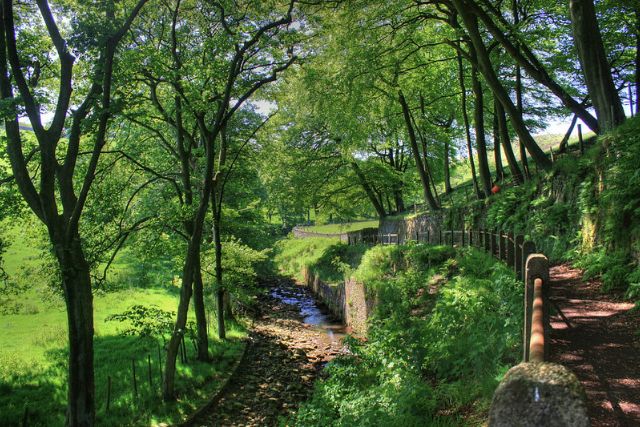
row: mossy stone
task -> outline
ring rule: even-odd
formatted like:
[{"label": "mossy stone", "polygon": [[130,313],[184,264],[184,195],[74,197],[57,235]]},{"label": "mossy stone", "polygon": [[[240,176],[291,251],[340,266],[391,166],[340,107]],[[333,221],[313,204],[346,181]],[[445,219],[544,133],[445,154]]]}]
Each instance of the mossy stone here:
[{"label": "mossy stone", "polygon": [[510,369],[494,394],[489,416],[489,426],[494,427],[538,426],[557,427],[586,427],[591,425],[587,414],[584,390],[575,375],[568,369],[561,365],[549,363],[522,363]]}]

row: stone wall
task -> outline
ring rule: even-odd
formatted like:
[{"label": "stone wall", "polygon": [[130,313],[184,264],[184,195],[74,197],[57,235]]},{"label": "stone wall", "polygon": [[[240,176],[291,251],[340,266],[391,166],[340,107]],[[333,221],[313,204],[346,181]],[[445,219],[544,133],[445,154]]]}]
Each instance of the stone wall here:
[{"label": "stone wall", "polygon": [[367,294],[366,286],[352,278],[337,284],[328,284],[321,281],[318,276],[311,273],[305,268],[303,271],[304,283],[314,294],[318,298],[324,303],[332,314],[343,321],[346,326],[350,327],[352,331],[355,335],[366,336],[367,332],[367,321],[374,309],[376,304],[376,296]]}]

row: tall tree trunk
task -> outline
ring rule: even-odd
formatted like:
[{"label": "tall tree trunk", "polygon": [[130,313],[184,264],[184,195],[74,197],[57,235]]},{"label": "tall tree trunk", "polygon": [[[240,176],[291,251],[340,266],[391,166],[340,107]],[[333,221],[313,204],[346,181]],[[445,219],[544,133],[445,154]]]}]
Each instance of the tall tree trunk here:
[{"label": "tall tree trunk", "polygon": [[215,256],[215,288],[216,306],[217,332],[220,339],[226,339],[225,310],[225,290],[223,280],[222,253],[221,230],[221,214],[218,203],[217,196],[217,189],[218,179],[215,180],[211,196],[212,212],[212,232]]},{"label": "tall tree trunk", "polygon": [[206,137],[205,145],[206,151],[206,166],[203,176],[202,194],[193,223],[193,232],[189,241],[183,268],[182,281],[176,321],[172,335],[168,343],[162,392],[164,401],[175,401],[175,374],[176,362],[179,346],[184,336],[190,299],[192,295],[192,290],[195,268],[199,263],[204,223],[211,193],[213,184],[213,173],[215,164],[213,148],[217,132],[210,132]]},{"label": "tall tree trunk", "polygon": [[519,184],[523,183],[523,177],[516,158],[513,151],[505,114],[502,104],[496,99],[494,103],[496,114],[498,121],[498,125],[500,137],[511,174],[514,183]]},{"label": "tall tree trunk", "polygon": [[457,51],[458,73],[459,82],[461,90],[461,102],[462,112],[465,130],[466,144],[467,142],[468,157],[470,165],[474,190],[478,198],[482,197],[478,183],[473,152],[470,128],[470,122],[467,110],[467,103],[466,88],[464,76],[464,71],[462,57],[459,51]]},{"label": "tall tree trunk", "polygon": [[61,268],[63,287],[67,312],[69,347],[68,372],[68,403],[66,417],[66,426],[93,426],[95,422],[95,392],[93,342],[94,329],[93,322],[93,300],[90,275],[90,269],[81,247],[79,234],[75,234],[70,242],[63,242],[60,233],[50,233],[57,259]]},{"label": "tall tree trunk", "polygon": [[568,144],[569,139],[577,122],[578,116],[574,114],[570,125],[559,145],[558,152],[559,153],[563,153],[567,150]]},{"label": "tall tree trunk", "polygon": [[636,115],[640,115],[640,6],[636,6],[636,60],[635,58],[636,66],[636,74],[635,78],[636,86]]},{"label": "tall tree trunk", "polygon": [[536,143],[517,111],[507,92],[499,80],[491,63],[488,52],[480,34],[476,17],[470,12],[464,0],[451,0],[459,14],[462,18],[477,56],[478,68],[484,77],[488,85],[495,97],[499,99],[508,115],[514,129],[519,137],[522,141],[536,163],[542,169],[547,170],[551,168],[551,161]]},{"label": "tall tree trunk", "polygon": [[481,83],[478,77],[478,73],[476,68],[472,65],[472,90],[474,94],[474,120],[476,139],[476,145],[478,153],[478,157],[480,180],[485,196],[490,197],[492,185],[491,179],[491,175],[488,164],[484,122],[484,97]]},{"label": "tall tree trunk", "polygon": [[410,111],[407,103],[402,91],[399,91],[399,98],[408,132],[410,144],[416,165],[421,181],[424,196],[427,203],[432,210],[438,210],[439,206],[431,192],[430,181],[421,158],[414,128],[413,128]]},{"label": "tall tree trunk", "polygon": [[[521,70],[520,65],[516,62],[515,71],[515,80],[516,108],[522,119],[524,110],[523,101],[523,90]],[[519,151],[523,174],[525,179],[529,179],[531,175],[530,173],[526,150],[522,141],[518,138]],[[514,18],[514,25],[517,27],[519,23],[519,19],[518,0],[513,0],[512,5],[512,11]],[[515,47],[518,47],[517,43]]]},{"label": "tall tree trunk", "polygon": [[593,0],[570,0],[570,11],[574,41],[589,94],[591,98],[601,130],[609,130],[625,121],[625,116],[621,101],[613,80],[610,67],[603,44],[594,6]]},{"label": "tall tree trunk", "polygon": [[175,327],[167,346],[167,350],[163,382],[163,397],[164,401],[171,401],[175,400],[175,374],[177,357],[180,345],[184,337],[190,300],[192,295],[193,275],[196,259],[200,256],[199,251],[199,246],[192,237],[190,241],[183,269],[183,274],[181,286]]},{"label": "tall tree trunk", "polygon": [[401,185],[397,185],[393,190],[394,201],[395,203],[396,209],[398,213],[406,211],[405,210],[405,204],[404,202],[402,186]]},{"label": "tall tree trunk", "polygon": [[[507,52],[527,73],[531,77],[554,93],[566,107],[581,118],[586,125],[596,133],[600,133],[597,119],[589,113],[586,107],[575,99],[560,85],[552,78],[546,70],[544,65],[537,59],[533,51],[528,48],[526,44],[519,45],[516,43],[512,43],[506,33],[496,24],[488,13],[474,1],[466,1],[465,4],[470,12],[477,14],[495,39],[500,42]],[[502,26],[507,28],[511,25],[502,16],[498,14],[498,18]]]},{"label": "tall tree trunk", "polygon": [[[520,161],[522,166],[523,174],[525,179],[530,179],[531,176],[526,149],[525,146],[520,138],[518,138],[518,145],[519,149]],[[516,87],[517,107],[516,107],[521,119],[523,114],[522,99],[521,85],[519,82],[519,75],[518,76]],[[518,74],[519,72],[519,66],[518,69]]]},{"label": "tall tree trunk", "polygon": [[502,162],[502,158],[500,136],[499,128],[498,119],[497,113],[495,109],[495,99],[494,102],[493,128],[494,154],[494,159],[496,174],[496,181],[504,181],[504,172]]},{"label": "tall tree trunk", "polygon": [[193,300],[195,316],[196,317],[198,350],[197,359],[204,362],[209,361],[207,321],[204,300],[204,294],[203,283],[200,259],[197,259],[194,267],[193,292]]},{"label": "tall tree trunk", "polygon": [[450,178],[450,155],[449,142],[445,137],[444,146],[444,172],[445,190],[445,194],[451,194],[452,190]]},{"label": "tall tree trunk", "polygon": [[359,181],[359,182],[373,206],[380,219],[381,219],[387,216],[384,207],[376,195],[374,191],[370,185],[366,177],[355,160],[352,160],[350,163],[351,168],[355,173]]}]

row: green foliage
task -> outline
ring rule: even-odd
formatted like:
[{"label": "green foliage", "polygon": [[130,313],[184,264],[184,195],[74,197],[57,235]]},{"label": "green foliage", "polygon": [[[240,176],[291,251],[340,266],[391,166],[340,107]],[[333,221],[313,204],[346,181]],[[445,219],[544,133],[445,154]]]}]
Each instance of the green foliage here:
[{"label": "green foliage", "polygon": [[159,308],[155,306],[134,305],[122,313],[114,314],[106,317],[105,321],[110,322],[108,321],[126,322],[130,324],[129,328],[122,331],[122,335],[128,335],[142,337],[163,337],[171,333],[173,328],[173,319],[175,316],[175,312],[170,312]]},{"label": "green foliage", "polygon": [[628,247],[632,240],[640,238],[640,189],[640,170],[638,166],[640,162],[640,118],[633,118],[601,138],[602,144],[606,153],[606,161],[605,184],[602,192],[600,205],[604,215],[604,243],[620,247]]},{"label": "green foliage", "polygon": [[[197,363],[195,351],[190,342],[186,342],[189,364],[184,364],[178,359],[177,390],[181,397],[176,403],[163,404],[159,395],[161,364],[157,354],[160,348],[163,363],[166,356],[161,338],[157,336],[143,339],[130,335],[123,335],[123,330],[131,329],[131,324],[105,320],[111,316],[128,311],[132,306],[144,303],[147,308],[156,308],[161,317],[175,309],[177,302],[176,294],[167,289],[130,289],[99,294],[94,297],[95,314],[94,364],[95,368],[97,420],[98,425],[148,425],[161,423],[178,424],[214,393],[228,374],[230,368],[242,353],[246,331],[239,325],[229,325],[228,340],[221,341],[214,335],[210,336],[210,349],[215,363]],[[38,307],[38,314],[13,314],[0,316],[0,326],[3,330],[0,340],[0,405],[3,425],[20,425],[26,401],[29,412],[29,424],[36,426],[63,426],[67,391],[67,344],[66,315],[63,309],[42,301],[38,293],[32,290],[20,296],[24,305]],[[131,363],[135,361],[138,378],[138,399],[133,395]],[[106,412],[107,385],[108,377],[112,379],[110,412]],[[148,356],[151,356],[152,386],[147,383]],[[147,322],[141,311],[140,322]],[[193,312],[188,316],[192,324]]]},{"label": "green foliage", "polygon": [[586,253],[576,259],[575,265],[579,268],[584,269],[584,279],[587,280],[597,277],[601,277],[604,291],[618,290],[626,288],[628,277],[633,279],[632,272],[632,265],[628,253],[620,250],[616,251],[607,251],[604,247],[600,247],[592,252]]},{"label": "green foliage", "polygon": [[364,221],[350,222],[344,223],[330,224],[318,225],[314,226],[304,227],[304,230],[317,233],[330,234],[337,234],[356,231],[361,230],[367,228],[377,228],[379,224],[379,220],[366,220]]},{"label": "green foliage", "polygon": [[278,242],[275,247],[275,252],[274,261],[282,273],[295,277],[302,281],[302,269],[311,267],[319,260],[327,249],[331,246],[338,243],[339,239],[327,238],[320,238],[298,239],[293,237],[289,237]]},{"label": "green foliage", "polygon": [[421,245],[371,247],[365,254],[355,275],[368,286],[375,286],[378,304],[370,324],[367,342],[349,339],[350,355],[337,358],[327,368],[328,378],[318,383],[311,400],[302,406],[291,425],[322,426],[378,425],[386,426],[461,425],[471,412],[485,412],[499,379],[518,358],[521,341],[522,289],[507,267],[498,263],[490,256],[472,249],[456,252],[450,248]]},{"label": "green foliage", "polygon": [[[256,294],[260,291],[256,288],[259,271],[266,275],[264,264],[271,252],[267,249],[259,251],[241,243],[238,239],[229,239],[222,243],[223,286],[233,296],[232,301],[236,312],[242,312],[255,303]],[[205,285],[211,282],[213,288],[215,273],[215,250],[211,248],[204,253],[203,272]],[[210,296],[214,293],[206,291]],[[211,300],[211,306],[216,305]]]}]

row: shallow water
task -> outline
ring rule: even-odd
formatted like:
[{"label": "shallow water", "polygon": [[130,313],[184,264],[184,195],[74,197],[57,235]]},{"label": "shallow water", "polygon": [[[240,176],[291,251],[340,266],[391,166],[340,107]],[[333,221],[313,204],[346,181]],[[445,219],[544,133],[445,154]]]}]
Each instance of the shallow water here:
[{"label": "shallow water", "polygon": [[286,304],[297,306],[303,319],[304,324],[308,325],[319,331],[324,333],[330,342],[341,341],[346,334],[346,326],[336,321],[326,309],[320,307],[318,303],[306,289],[299,287],[293,288],[289,287],[285,288],[281,287],[277,287],[271,291],[271,295],[275,298]]}]

